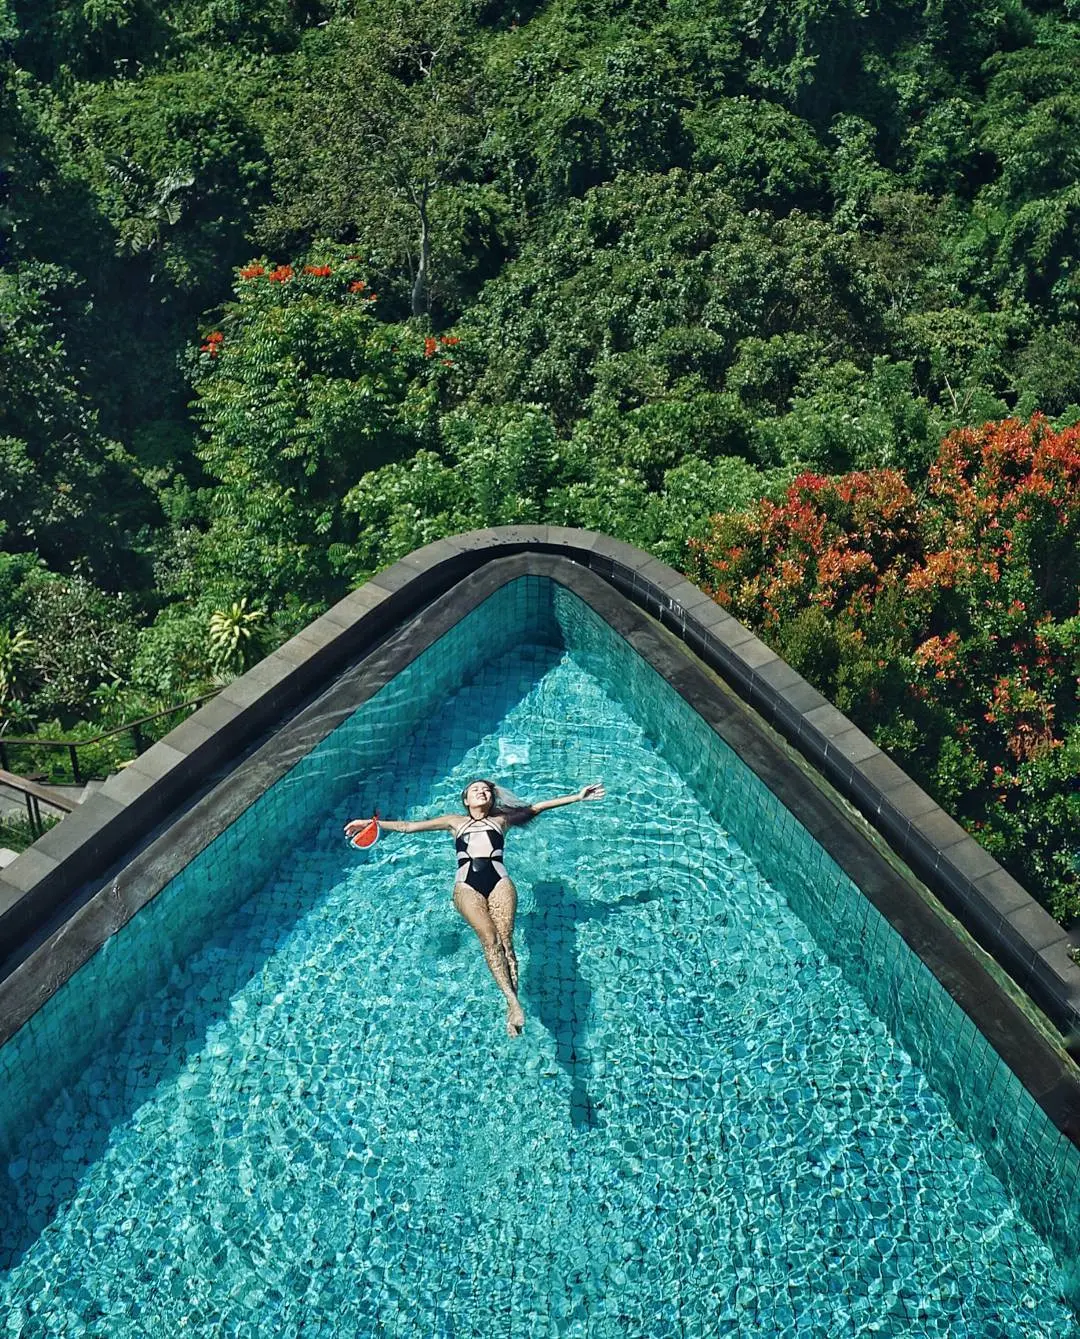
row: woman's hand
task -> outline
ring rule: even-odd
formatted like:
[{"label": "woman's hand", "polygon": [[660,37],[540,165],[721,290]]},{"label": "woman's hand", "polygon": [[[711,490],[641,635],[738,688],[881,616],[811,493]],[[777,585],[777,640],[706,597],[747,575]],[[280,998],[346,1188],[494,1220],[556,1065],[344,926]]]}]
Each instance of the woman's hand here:
[{"label": "woman's hand", "polygon": [[349,822],[344,829],[345,836],[350,838],[368,825],[373,820],[369,819],[359,819]]},{"label": "woman's hand", "polygon": [[600,800],[604,798],[606,794],[605,788],[602,783],[594,783],[584,787],[577,793],[576,797],[579,801],[592,800]]}]

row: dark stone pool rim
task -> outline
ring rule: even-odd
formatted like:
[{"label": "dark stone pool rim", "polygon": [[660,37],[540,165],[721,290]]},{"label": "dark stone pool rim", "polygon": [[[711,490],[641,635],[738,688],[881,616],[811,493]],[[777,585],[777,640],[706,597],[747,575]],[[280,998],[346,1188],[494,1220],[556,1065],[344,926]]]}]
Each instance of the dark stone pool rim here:
[{"label": "dark stone pool rim", "polygon": [[504,527],[456,536],[415,551],[359,588],[236,681],[103,787],[0,874],[0,1044],[7,1040],[99,947],[260,794],[372,693],[498,587],[526,573],[549,577],[572,589],[624,636],[769,786],[865,893],[983,1032],[1058,1128],[1080,1146],[1080,1074],[1045,1038],[940,917],[756,720],[640,611],[665,626],[873,824],[900,857],[1064,1033],[1074,1056],[1080,1054],[1080,968],[1071,960],[1069,936],[1009,874],[854,725],[757,637],[677,572],[632,546],[597,534],[554,527]]}]

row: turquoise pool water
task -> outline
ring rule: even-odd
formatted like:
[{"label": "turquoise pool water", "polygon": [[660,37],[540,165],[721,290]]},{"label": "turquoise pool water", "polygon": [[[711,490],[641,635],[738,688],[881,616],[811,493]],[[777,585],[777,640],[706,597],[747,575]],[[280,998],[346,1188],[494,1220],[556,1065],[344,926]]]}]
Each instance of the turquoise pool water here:
[{"label": "turquoise pool water", "polygon": [[[0,1333],[31,1335],[464,1336],[944,1335],[980,1339],[1076,1335],[1056,1261],[909,1053],[888,1032],[851,975],[852,952],[831,960],[781,889],[712,814],[699,785],[674,768],[596,671],[595,652],[528,644],[485,666],[357,777],[347,733],[325,741],[303,787],[277,789],[281,814],[311,810],[286,861],[240,905],[222,881],[233,866],[211,851],[175,905],[199,883],[210,936],[142,1004],[41,1118],[13,1138],[0,1246]],[[387,837],[366,857],[341,842],[340,825],[378,799],[385,814],[419,817],[453,808],[463,782],[488,774],[537,799],[603,777],[610,799],[553,812],[511,835],[507,858],[521,893],[517,939],[528,1028],[517,1042],[503,1035],[501,1003],[473,938],[450,906],[453,848],[445,834]],[[348,777],[348,790],[316,812],[310,776]],[[812,880],[833,904],[832,875],[798,855],[801,897]],[[775,823],[750,785],[740,800],[746,825]]]}]

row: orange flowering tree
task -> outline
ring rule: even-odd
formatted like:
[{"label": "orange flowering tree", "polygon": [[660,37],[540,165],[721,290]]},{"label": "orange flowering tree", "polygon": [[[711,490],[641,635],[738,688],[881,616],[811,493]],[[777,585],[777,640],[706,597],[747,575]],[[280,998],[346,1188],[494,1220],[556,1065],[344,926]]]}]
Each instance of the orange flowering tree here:
[{"label": "orange flowering tree", "polygon": [[345,248],[327,246],[294,263],[252,262],[236,271],[235,296],[192,353],[193,411],[204,433],[196,454],[216,487],[179,502],[185,509],[173,519],[193,518],[176,593],[216,601],[215,607],[246,597],[276,606],[287,597],[318,601],[339,592],[327,555],[335,547],[356,541],[357,524],[340,503],[350,487],[367,471],[411,455],[433,439],[441,378],[453,374],[456,338],[380,319],[378,297],[361,262]]},{"label": "orange flowering tree", "polygon": [[1008,420],[954,433],[943,442],[922,496],[898,472],[885,470],[839,476],[800,475],[780,502],[760,501],[752,511],[716,518],[709,538],[695,549],[696,577],[734,614],[755,628],[911,773],[1058,916],[1067,921],[1080,912],[1080,427],[1054,432],[1041,417],[1029,421]]}]

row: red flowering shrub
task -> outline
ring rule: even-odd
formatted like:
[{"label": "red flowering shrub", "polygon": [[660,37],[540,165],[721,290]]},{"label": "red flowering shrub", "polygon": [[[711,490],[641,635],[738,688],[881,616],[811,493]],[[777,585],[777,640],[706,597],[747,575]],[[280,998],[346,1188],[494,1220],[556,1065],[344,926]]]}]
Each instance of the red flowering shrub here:
[{"label": "red flowering shrub", "polygon": [[1080,914],[1080,427],[1054,432],[1040,417],[962,430],[946,438],[930,471],[927,495],[919,500],[899,473],[886,470],[828,478],[806,473],[794,481],[780,505],[762,500],[751,513],[716,518],[711,536],[696,550],[697,578],[732,612],[755,628],[884,747],[1062,919]]}]

